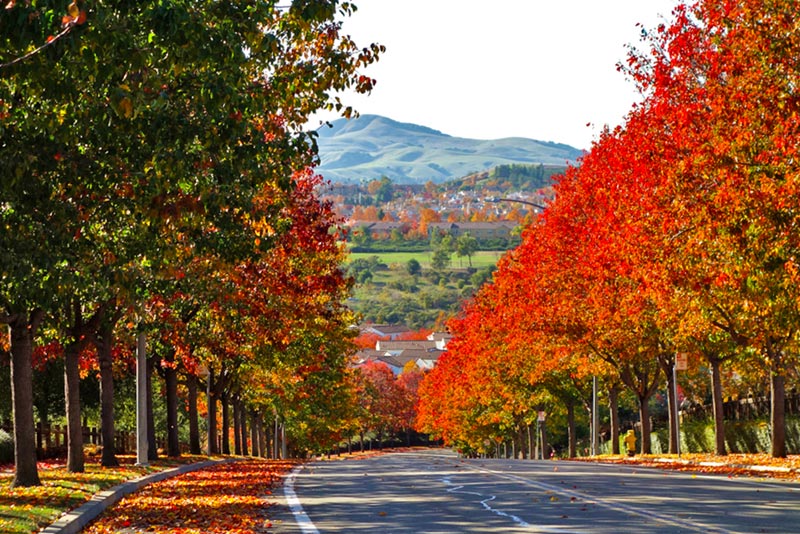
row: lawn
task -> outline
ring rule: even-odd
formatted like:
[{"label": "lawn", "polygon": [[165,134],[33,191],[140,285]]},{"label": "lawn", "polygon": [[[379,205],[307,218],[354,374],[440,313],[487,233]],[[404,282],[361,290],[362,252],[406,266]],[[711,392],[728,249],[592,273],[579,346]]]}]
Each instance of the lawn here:
[{"label": "lawn", "polygon": [[[378,256],[382,262],[390,266],[395,265],[406,265],[410,259],[415,259],[419,262],[423,269],[430,269],[432,252],[385,252],[377,253],[369,252],[367,253],[349,253],[349,262],[358,259],[367,259],[374,256]],[[481,268],[495,265],[504,252],[500,251],[478,251],[472,258],[472,266],[475,268]],[[454,254],[452,255],[451,269],[462,269],[469,267],[469,261],[467,257],[459,257]]]}]

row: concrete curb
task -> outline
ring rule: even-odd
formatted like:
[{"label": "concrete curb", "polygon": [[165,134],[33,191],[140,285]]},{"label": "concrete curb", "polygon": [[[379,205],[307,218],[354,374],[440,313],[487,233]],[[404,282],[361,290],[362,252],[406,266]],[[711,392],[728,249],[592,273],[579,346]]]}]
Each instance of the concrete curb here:
[{"label": "concrete curb", "polygon": [[125,496],[136,491],[149,484],[157,482],[176,476],[221,464],[238,461],[234,458],[219,460],[212,460],[179,466],[179,467],[153,473],[128,481],[96,494],[88,501],[82,505],[66,513],[46,528],[40,531],[40,534],[77,534],[91,521],[101,514],[105,509],[115,504]]}]

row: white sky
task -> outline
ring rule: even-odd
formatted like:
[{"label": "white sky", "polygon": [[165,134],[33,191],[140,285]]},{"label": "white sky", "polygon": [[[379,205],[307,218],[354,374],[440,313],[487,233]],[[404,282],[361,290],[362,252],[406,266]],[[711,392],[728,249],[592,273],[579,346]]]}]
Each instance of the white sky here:
[{"label": "white sky", "polygon": [[343,32],[351,35],[360,47],[376,41],[388,49],[379,61],[364,72],[377,80],[376,88],[368,97],[344,95],[345,103],[353,105],[361,114],[378,114],[399,121],[431,127],[449,135],[478,139],[492,139],[517,136],[563,143],[587,150],[604,125],[619,125],[637,97],[633,84],[616,70],[616,64],[627,59],[625,44],[640,45],[638,22],[650,29],[667,20],[678,0],[355,0],[358,11],[344,22]]}]

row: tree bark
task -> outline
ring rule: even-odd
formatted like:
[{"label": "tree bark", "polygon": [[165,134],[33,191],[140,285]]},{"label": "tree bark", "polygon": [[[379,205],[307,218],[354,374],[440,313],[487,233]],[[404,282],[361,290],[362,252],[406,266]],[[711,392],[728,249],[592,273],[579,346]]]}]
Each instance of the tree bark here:
[{"label": "tree bark", "polygon": [[242,449],[241,454],[246,456],[249,454],[247,440],[247,416],[246,418],[247,411],[243,403],[240,399],[239,403],[240,419],[240,440]]},{"label": "tree bark", "polygon": [[265,451],[260,450],[257,428],[257,415],[255,411],[251,411],[251,440],[252,456],[256,457],[261,456],[266,456]]},{"label": "tree bark", "polygon": [[777,362],[773,360],[770,385],[771,384],[771,452],[772,457],[777,458],[787,458],[786,435],[785,404],[785,377],[780,370],[780,355],[777,355]]},{"label": "tree bark", "polygon": [[715,434],[715,455],[727,455],[724,417],[723,394],[721,375],[720,369],[721,365],[721,360],[716,358],[710,358],[709,362],[711,366],[712,400]]},{"label": "tree bark", "polygon": [[84,344],[74,340],[65,347],[65,397],[67,428],[67,471],[74,473],[82,473],[85,469],[85,461],[83,449],[83,436],[81,422],[80,383],[79,356]]},{"label": "tree bark", "polygon": [[616,455],[620,455],[620,445],[619,441],[620,433],[619,402],[619,388],[615,386],[608,387],[611,434],[611,442],[612,454]]},{"label": "tree bark", "polygon": [[200,442],[199,421],[197,407],[197,377],[193,374],[189,373],[187,377],[188,403],[189,435],[189,441],[190,453],[194,455],[198,455],[202,453]]},{"label": "tree bark", "polygon": [[119,466],[115,453],[115,446],[114,395],[114,388],[112,363],[113,325],[106,324],[99,328],[97,339],[97,349],[100,371],[101,436],[102,446],[101,465],[105,467]]},{"label": "tree bark", "polygon": [[648,406],[650,395],[644,397],[640,396],[638,397],[641,429],[641,439],[640,450],[641,454],[651,454],[652,447],[651,446],[651,426],[649,412],[649,406]]},{"label": "tree bark", "polygon": [[154,356],[146,359],[146,385],[145,389],[146,407],[146,416],[148,447],[147,456],[149,461],[154,461],[158,459],[158,450],[155,431],[155,424],[153,404],[153,395],[152,378],[154,374],[156,361],[156,357]]},{"label": "tree bark", "polygon": [[216,397],[214,387],[214,374],[213,369],[209,369],[209,374],[207,378],[207,402],[208,406],[207,415],[207,454],[212,455],[218,453],[216,441]]},{"label": "tree bark", "polygon": [[567,412],[568,434],[568,458],[575,458],[577,455],[577,440],[576,433],[575,410],[574,404],[572,402],[568,402],[566,406]]},{"label": "tree bark", "polygon": [[167,363],[164,370],[167,416],[167,453],[169,457],[176,458],[181,457],[178,429],[178,389],[177,370],[174,365],[174,350],[170,349],[166,357]]},{"label": "tree bark", "polygon": [[222,453],[228,455],[230,454],[230,428],[229,405],[229,397],[227,393],[223,391],[221,398],[222,422]]},{"label": "tree bark", "polygon": [[676,419],[678,400],[676,396],[676,387],[673,370],[674,362],[674,358],[670,358],[670,363],[663,365],[667,381],[668,417],[669,440],[668,451],[671,454],[678,454],[678,422]]},{"label": "tree bark", "polygon": [[263,457],[267,457],[268,454],[267,451],[268,444],[267,439],[267,433],[266,428],[264,424],[264,417],[259,414],[256,421],[257,434],[259,442],[260,455],[259,456]]},{"label": "tree bark", "polygon": [[6,319],[10,333],[12,405],[14,428],[14,444],[15,472],[11,487],[27,487],[41,485],[37,466],[35,428],[33,409],[33,385],[32,356],[34,340],[38,326],[43,317],[43,312],[37,310],[30,313],[30,320],[27,315],[20,313]]},{"label": "tree bark", "polygon": [[242,455],[241,440],[241,420],[240,403],[237,397],[234,397],[232,402],[233,406],[234,447],[234,455]]}]

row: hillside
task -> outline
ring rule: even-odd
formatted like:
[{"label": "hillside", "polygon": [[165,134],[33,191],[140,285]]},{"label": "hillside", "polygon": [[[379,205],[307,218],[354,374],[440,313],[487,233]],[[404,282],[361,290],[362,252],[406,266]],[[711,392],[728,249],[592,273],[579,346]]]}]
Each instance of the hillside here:
[{"label": "hillside", "polygon": [[356,119],[340,119],[332,122],[332,127],[320,127],[318,141],[321,164],[318,170],[329,181],[344,183],[354,183],[386,176],[396,183],[439,183],[502,165],[528,163],[561,166],[574,161],[581,155],[581,151],[567,145],[522,138],[509,138],[493,140],[478,140],[453,137],[427,127],[399,122],[376,115],[364,115]]}]

